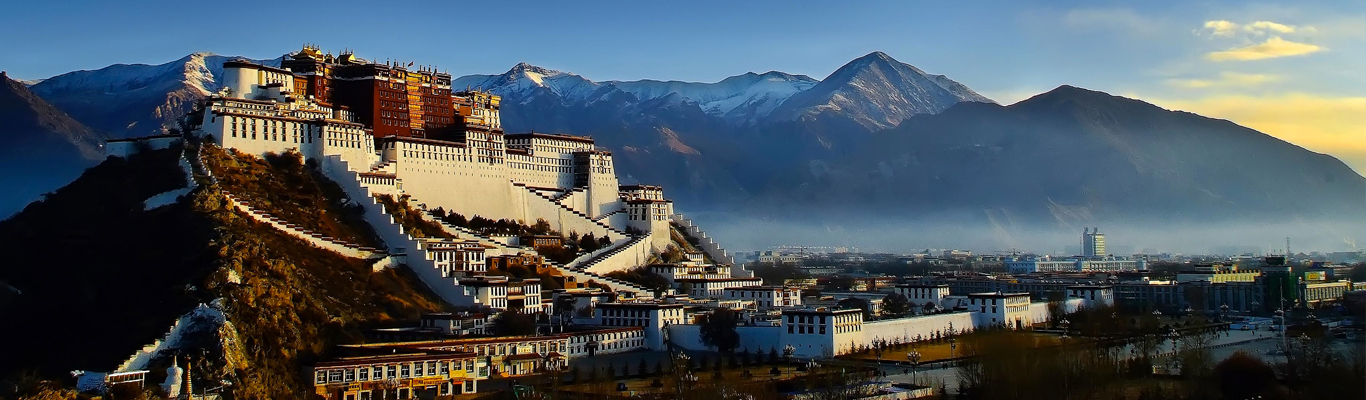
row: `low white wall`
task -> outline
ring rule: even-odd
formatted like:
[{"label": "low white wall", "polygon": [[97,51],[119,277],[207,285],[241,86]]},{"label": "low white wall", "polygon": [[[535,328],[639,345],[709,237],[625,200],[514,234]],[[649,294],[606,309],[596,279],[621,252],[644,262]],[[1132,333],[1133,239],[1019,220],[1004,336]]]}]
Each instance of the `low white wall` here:
[{"label": "low white wall", "polygon": [[861,344],[865,345],[882,340],[892,341],[899,340],[904,342],[915,339],[918,335],[923,338],[928,338],[937,332],[941,334],[948,332],[951,326],[954,331],[959,333],[976,329],[972,313],[963,312],[945,314],[922,316],[865,322],[862,329],[863,337]]},{"label": "low white wall", "polygon": [[316,233],[306,233],[302,230],[287,222],[250,207],[231,193],[223,191],[224,197],[229,205],[246,214],[253,220],[267,224],[291,236],[301,239],[315,247],[334,252],[347,257],[363,259],[382,257],[381,253],[358,245],[341,243],[334,240],[328,240]]},{"label": "low white wall", "polygon": [[650,257],[651,243],[648,237],[638,237],[622,243],[614,243],[614,246],[598,251],[603,253],[596,258],[585,263],[573,266],[595,274],[603,275],[611,272],[628,270],[637,266],[645,265]]}]

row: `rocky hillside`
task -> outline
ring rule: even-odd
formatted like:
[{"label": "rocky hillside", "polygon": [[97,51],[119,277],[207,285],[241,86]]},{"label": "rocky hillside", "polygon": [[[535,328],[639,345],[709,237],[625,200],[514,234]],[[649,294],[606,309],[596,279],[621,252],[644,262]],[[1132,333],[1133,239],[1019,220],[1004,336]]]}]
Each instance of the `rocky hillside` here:
[{"label": "rocky hillside", "polygon": [[[141,154],[130,159],[110,158],[45,199],[0,224],[0,247],[12,257],[0,271],[0,280],[21,293],[6,299],[0,317],[10,329],[0,329],[1,380],[11,379],[29,369],[55,379],[74,369],[109,371],[146,344],[162,336],[177,318],[201,303],[214,304],[228,319],[223,332],[234,340],[199,340],[166,350],[173,354],[208,354],[199,376],[233,380],[233,398],[252,399],[296,398],[309,384],[300,375],[300,366],[326,356],[334,343],[357,343],[362,329],[413,320],[422,312],[445,309],[416,278],[399,269],[373,273],[367,261],[346,258],[314,247],[229,209],[216,189],[200,176],[200,187],[171,205],[146,209],[144,199],[186,185],[178,148]],[[262,167],[251,171],[286,183],[313,179],[307,169]],[[169,362],[164,352],[151,366],[154,382]],[[326,209],[326,203],[308,206]],[[330,223],[348,224],[344,218]]]}]

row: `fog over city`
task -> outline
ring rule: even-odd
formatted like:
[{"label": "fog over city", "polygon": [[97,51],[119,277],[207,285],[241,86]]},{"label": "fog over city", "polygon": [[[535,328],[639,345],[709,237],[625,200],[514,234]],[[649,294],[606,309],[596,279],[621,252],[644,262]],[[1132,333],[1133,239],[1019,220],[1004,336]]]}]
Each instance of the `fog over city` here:
[{"label": "fog over city", "polygon": [[1109,253],[1116,255],[1143,253],[1219,254],[1284,254],[1287,236],[1291,241],[1291,250],[1297,253],[1347,251],[1359,250],[1357,242],[1366,237],[1366,227],[1353,222],[1300,220],[1197,223],[1174,221],[1113,221],[1088,224],[1035,224],[978,222],[979,218],[895,219],[871,217],[859,219],[761,219],[717,213],[695,214],[694,219],[709,228],[716,239],[735,251],[768,249],[773,246],[838,246],[857,247],[859,251],[902,253],[944,248],[967,249],[977,253],[1011,252],[1063,255],[1079,253],[1079,238],[1084,228],[1098,227],[1106,236]]}]

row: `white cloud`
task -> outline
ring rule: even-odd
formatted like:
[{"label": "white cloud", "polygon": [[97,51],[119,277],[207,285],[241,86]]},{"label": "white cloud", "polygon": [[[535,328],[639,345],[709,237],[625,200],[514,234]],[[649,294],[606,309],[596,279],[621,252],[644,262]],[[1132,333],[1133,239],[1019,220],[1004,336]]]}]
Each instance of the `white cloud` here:
[{"label": "white cloud", "polygon": [[1270,32],[1285,34],[1286,33],[1294,33],[1297,27],[1269,21],[1257,21],[1243,27],[1245,30],[1256,34],[1264,34]]},{"label": "white cloud", "polygon": [[1208,53],[1205,58],[1211,61],[1219,62],[1226,61],[1245,61],[1294,56],[1304,55],[1322,51],[1322,47],[1316,45],[1285,40],[1278,36],[1273,36],[1262,43],[1220,51]]},{"label": "white cloud", "polygon": [[1205,21],[1204,28],[1210,31],[1215,36],[1233,37],[1237,32],[1238,28],[1238,24],[1225,20],[1210,20],[1212,21]]},{"label": "white cloud", "polygon": [[1226,88],[1243,88],[1257,86],[1265,83],[1274,82],[1280,80],[1280,76],[1265,74],[1251,74],[1225,71],[1219,73],[1218,78],[1212,79],[1172,79],[1167,81],[1168,84],[1177,87],[1191,89]]}]

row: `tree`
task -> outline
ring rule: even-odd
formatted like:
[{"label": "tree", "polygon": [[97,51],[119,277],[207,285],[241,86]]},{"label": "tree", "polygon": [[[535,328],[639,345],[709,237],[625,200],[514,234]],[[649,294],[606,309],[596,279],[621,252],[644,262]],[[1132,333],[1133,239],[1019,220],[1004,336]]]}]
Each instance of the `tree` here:
[{"label": "tree", "polygon": [[937,310],[937,305],[936,305],[932,302],[927,301],[923,306],[922,308],[923,308],[924,313],[928,314],[933,312]]},{"label": "tree", "polygon": [[911,306],[908,299],[903,295],[899,293],[892,293],[883,298],[883,308],[886,313],[896,316],[899,316],[903,315],[909,311]]},{"label": "tree", "polygon": [[1242,351],[1238,351],[1214,367],[1214,376],[1220,390],[1225,398],[1236,399],[1247,399],[1259,396],[1270,398],[1270,392],[1275,389],[1277,378],[1272,367],[1256,357]]},{"label": "tree", "polygon": [[528,314],[524,314],[508,310],[498,314],[498,321],[494,324],[495,332],[500,336],[519,336],[535,334],[537,330],[535,316]]},{"label": "tree", "polygon": [[766,282],[772,282],[775,284],[780,284],[789,279],[805,279],[811,277],[795,265],[789,265],[785,264],[779,265],[770,265],[757,265],[752,268],[755,276],[761,278]]},{"label": "tree", "polygon": [[736,326],[740,323],[738,314],[730,309],[720,308],[714,310],[700,328],[702,343],[710,347],[715,347],[719,351],[725,353],[731,352],[739,345],[740,339]]},{"label": "tree", "polygon": [[600,247],[598,242],[594,234],[590,232],[582,236],[578,241],[578,246],[581,251],[588,252],[592,252],[598,250]]},{"label": "tree", "polygon": [[839,301],[836,306],[841,309],[857,309],[862,310],[863,316],[865,320],[872,318],[871,307],[868,301],[860,298],[851,297]]},{"label": "tree", "polygon": [[559,315],[571,315],[576,311],[575,308],[576,300],[571,296],[561,296],[554,299],[553,306],[554,312]]}]

